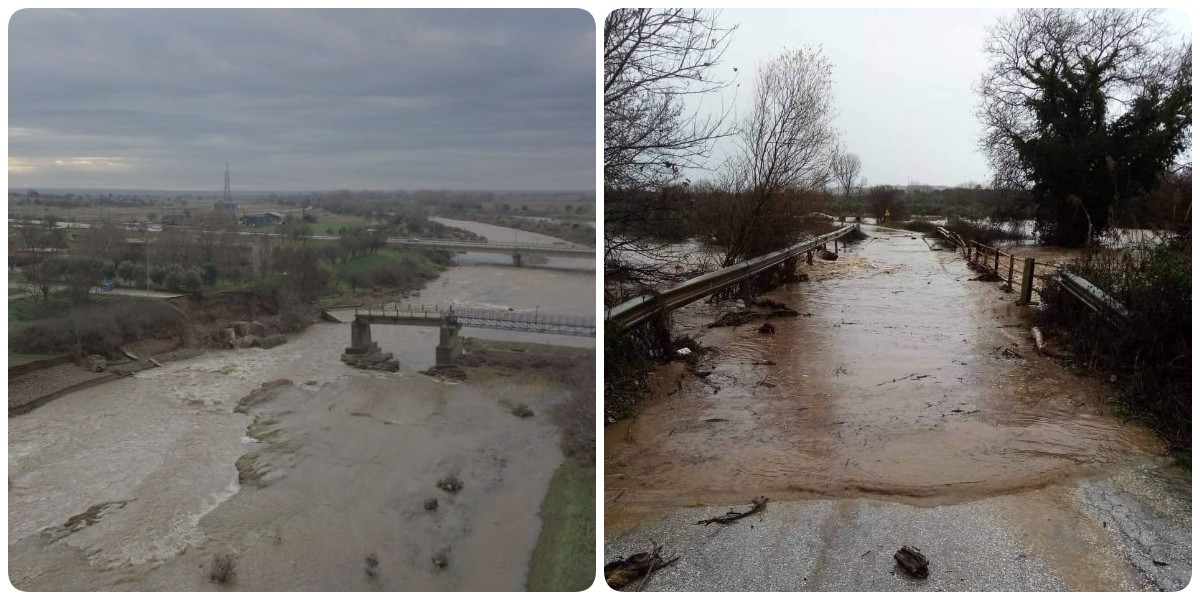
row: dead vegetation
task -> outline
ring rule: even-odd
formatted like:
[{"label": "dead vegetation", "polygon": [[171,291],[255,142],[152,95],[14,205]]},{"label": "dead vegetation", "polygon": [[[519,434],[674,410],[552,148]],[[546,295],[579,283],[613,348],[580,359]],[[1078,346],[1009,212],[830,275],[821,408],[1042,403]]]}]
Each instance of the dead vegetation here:
[{"label": "dead vegetation", "polygon": [[378,576],[379,559],[375,552],[369,552],[365,558],[365,572],[369,577],[374,578]]},{"label": "dead vegetation", "polygon": [[920,579],[924,579],[929,576],[928,565],[928,561],[918,548],[912,548],[904,546],[894,554],[894,558],[898,564],[909,576]]},{"label": "dead vegetation", "polygon": [[706,526],[712,523],[728,524],[759,512],[765,509],[769,499],[764,496],[760,496],[751,500],[751,507],[747,510],[743,511],[729,510],[723,515],[698,521],[697,524]]},{"label": "dead vegetation", "polygon": [[235,559],[232,554],[226,553],[222,553],[213,557],[209,570],[209,577],[212,582],[219,584],[224,584],[232,582],[236,577]]},{"label": "dead vegetation", "polygon": [[438,509],[439,503],[437,498],[427,498],[423,504],[424,510],[429,511],[435,511]]},{"label": "dead vegetation", "polygon": [[604,571],[605,581],[611,588],[619,590],[636,581],[635,591],[641,591],[645,586],[651,575],[656,571],[666,567],[678,560],[678,556],[674,554],[668,557],[662,557],[662,545],[658,544],[651,540],[651,550],[647,552],[636,553],[628,557],[620,557],[604,565]]},{"label": "dead vegetation", "polygon": [[529,418],[534,415],[533,411],[525,404],[517,404],[510,410],[511,414],[520,418]]}]

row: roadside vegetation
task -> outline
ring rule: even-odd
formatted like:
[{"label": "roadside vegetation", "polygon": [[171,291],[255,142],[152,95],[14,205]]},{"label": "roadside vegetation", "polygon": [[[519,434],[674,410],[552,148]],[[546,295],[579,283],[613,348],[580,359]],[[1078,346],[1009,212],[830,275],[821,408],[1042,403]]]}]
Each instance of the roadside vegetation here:
[{"label": "roadside vegetation", "polygon": [[1050,286],[1042,292],[1038,320],[1050,331],[1056,332],[1073,353],[1075,361],[1085,368],[1112,377],[1121,393],[1114,401],[1120,413],[1143,422],[1159,433],[1178,460],[1190,466],[1192,417],[1191,356],[1192,316],[1191,312],[1192,284],[1190,235],[1179,235],[1164,244],[1142,250],[1095,250],[1076,260],[1069,268],[1103,290],[1123,305],[1128,312],[1127,323],[1112,324],[1082,306],[1076,298],[1059,286]]}]

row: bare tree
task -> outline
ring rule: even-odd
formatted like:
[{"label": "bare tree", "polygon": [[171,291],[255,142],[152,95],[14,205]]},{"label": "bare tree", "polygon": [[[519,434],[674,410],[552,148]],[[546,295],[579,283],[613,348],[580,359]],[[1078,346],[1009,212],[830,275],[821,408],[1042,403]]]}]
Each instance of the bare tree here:
[{"label": "bare tree", "polygon": [[861,172],[861,160],[856,154],[839,152],[834,158],[831,166],[833,178],[842,194],[845,200],[849,200],[858,185],[858,179]]},{"label": "bare tree", "polygon": [[618,9],[607,15],[604,25],[604,87],[605,273],[607,304],[670,279],[668,245],[679,240],[662,234],[677,230],[680,216],[676,210],[687,198],[688,181],[681,181],[686,168],[703,168],[715,141],[729,134],[725,121],[729,111],[699,111],[699,98],[728,86],[726,78],[714,74],[736,27],[719,26],[719,12],[694,9]]},{"label": "bare tree", "polygon": [[831,62],[816,49],[804,48],[787,52],[760,65],[757,72],[752,110],[738,130],[739,152],[728,164],[724,185],[737,196],[733,201],[740,204],[735,222],[721,225],[734,228],[727,241],[725,263],[730,264],[763,252],[781,248],[793,242],[800,231],[791,226],[779,231],[775,225],[786,223],[801,213],[801,206],[788,200],[823,192],[830,179],[830,167],[837,143],[837,133],[833,126],[834,115]]},{"label": "bare tree", "polygon": [[722,58],[735,29],[717,25],[719,13],[695,9],[617,9],[606,16],[604,28],[604,122],[605,130],[604,171],[606,186],[620,189],[637,188],[655,188],[678,180],[682,168],[701,166],[700,161],[708,156],[714,141],[725,135],[723,113],[701,117],[684,106],[685,98],[707,94],[724,88],[728,83],[711,73]]}]

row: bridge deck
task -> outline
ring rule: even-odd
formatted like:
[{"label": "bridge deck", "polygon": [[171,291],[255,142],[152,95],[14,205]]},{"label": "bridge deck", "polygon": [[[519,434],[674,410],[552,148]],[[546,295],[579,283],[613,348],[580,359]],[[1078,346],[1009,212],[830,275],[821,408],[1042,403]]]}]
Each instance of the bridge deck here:
[{"label": "bridge deck", "polygon": [[589,337],[595,337],[595,319],[590,317],[482,309],[476,309],[448,306],[407,305],[403,306],[386,306],[356,309],[355,318],[370,323],[424,326],[433,326],[445,323],[455,323],[467,327]]}]

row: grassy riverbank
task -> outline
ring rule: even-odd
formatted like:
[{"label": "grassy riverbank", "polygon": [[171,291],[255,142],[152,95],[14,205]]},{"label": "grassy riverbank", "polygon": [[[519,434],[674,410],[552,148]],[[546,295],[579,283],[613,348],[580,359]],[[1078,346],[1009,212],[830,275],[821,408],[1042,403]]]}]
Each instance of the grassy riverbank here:
[{"label": "grassy riverbank", "polygon": [[580,591],[588,588],[595,580],[595,537],[596,527],[595,510],[596,506],[595,469],[590,465],[584,466],[579,461],[568,458],[558,468],[551,481],[540,511],[542,526],[538,541],[531,558],[526,587],[527,591]]}]

